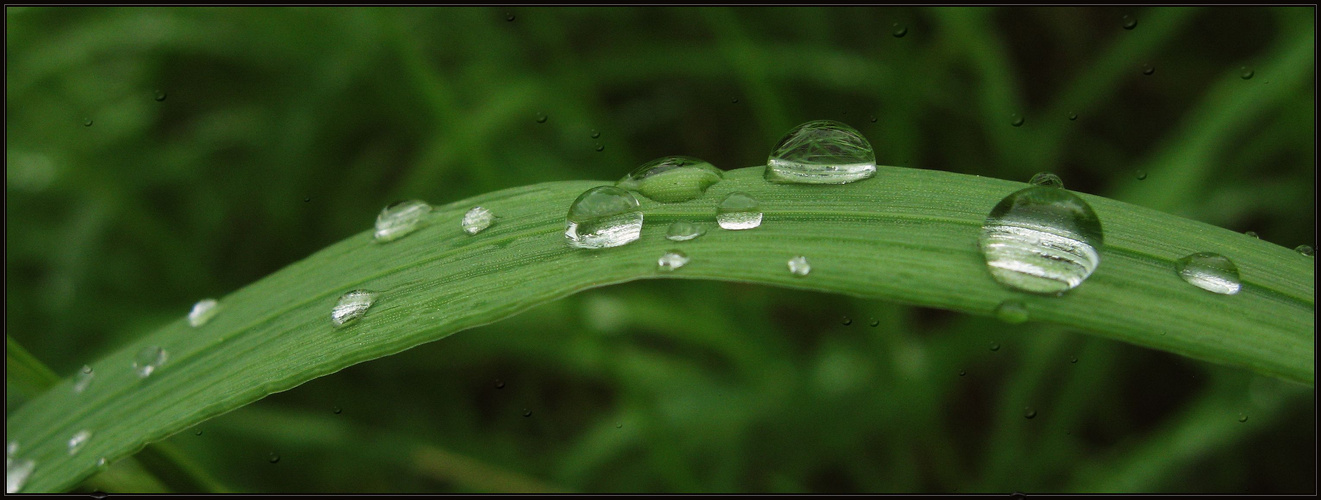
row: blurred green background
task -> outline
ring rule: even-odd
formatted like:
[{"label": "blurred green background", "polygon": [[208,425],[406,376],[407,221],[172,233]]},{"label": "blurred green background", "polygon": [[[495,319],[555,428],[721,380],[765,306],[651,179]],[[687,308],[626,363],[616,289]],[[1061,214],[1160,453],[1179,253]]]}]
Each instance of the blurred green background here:
[{"label": "blurred green background", "polygon": [[[381,206],[410,197],[441,204],[508,187],[575,178],[612,181],[646,160],[671,153],[698,156],[728,170],[762,164],[781,134],[804,120],[835,119],[856,126],[876,146],[878,163],[1027,181],[1038,170],[1058,173],[1070,187],[1241,231],[1287,247],[1315,244],[1315,8],[26,8],[6,7],[6,333],[62,376],[187,312],[196,299],[222,296],[370,226]],[[665,281],[639,282],[581,293],[497,323],[327,376],[204,423],[167,441],[183,460],[123,461],[79,488],[162,490],[200,482],[240,492],[575,491],[1071,492],[1088,491],[1315,493],[1315,390],[1041,324],[1006,325],[992,319],[846,297],[737,284]],[[6,413],[32,396],[7,375]]]}]

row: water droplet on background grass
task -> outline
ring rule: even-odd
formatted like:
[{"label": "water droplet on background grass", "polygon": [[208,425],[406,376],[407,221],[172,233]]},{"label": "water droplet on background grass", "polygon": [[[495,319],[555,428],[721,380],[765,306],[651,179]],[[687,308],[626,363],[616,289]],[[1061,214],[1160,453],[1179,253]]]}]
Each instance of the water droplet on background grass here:
[{"label": "water droplet on background grass", "polygon": [[1183,280],[1201,289],[1220,294],[1231,295],[1238,293],[1241,287],[1239,272],[1235,264],[1228,258],[1215,253],[1205,252],[1199,252],[1184,257],[1175,262],[1175,271]]},{"label": "water droplet on background grass", "polygon": [[892,26],[892,35],[897,38],[902,38],[907,34],[907,30],[906,26],[900,23],[894,23]]},{"label": "water droplet on background grass", "polygon": [[617,187],[637,191],[647,198],[664,203],[682,202],[698,198],[704,194],[709,187],[721,181],[724,176],[722,171],[706,161],[691,156],[667,156],[646,162],[615,183]]},{"label": "water droplet on background grass", "polygon": [[1036,174],[1029,180],[1029,184],[1039,186],[1057,188],[1063,188],[1063,183],[1061,178],[1055,174],[1048,172],[1041,172]]},{"label": "water droplet on background grass", "polygon": [[272,464],[277,464],[280,460],[281,459],[279,455],[273,452],[271,452],[268,456],[267,461]]},{"label": "water droplet on background grass", "polygon": [[94,123],[92,119],[90,118],[85,118],[82,123],[84,127],[91,127]]},{"label": "water droplet on background grass", "polygon": [[543,113],[538,113],[536,116],[536,122],[539,123],[546,123],[548,119],[548,115],[547,115]]},{"label": "water droplet on background grass", "polygon": [[726,196],[718,205],[716,217],[718,225],[722,228],[728,230],[741,230],[752,229],[760,226],[763,216],[758,201],[745,193],[739,192],[733,192]]},{"label": "water droplet on background grass", "polygon": [[672,271],[684,266],[689,262],[689,258],[682,252],[677,250],[672,250],[662,255],[658,260],[657,266],[659,271]]},{"label": "water droplet on background grass", "polygon": [[998,351],[1000,349],[1000,345],[996,342],[992,341],[989,345],[989,349],[994,352],[994,351]]},{"label": "water droplet on background grass", "polygon": [[788,132],[773,149],[768,159],[764,176],[767,181],[778,183],[821,184],[844,184],[873,177],[876,173],[875,154],[871,145],[858,131],[844,123],[828,120],[817,120],[802,124]]},{"label": "water droplet on background grass", "polygon": [[139,351],[135,357],[132,366],[133,369],[139,377],[144,378],[149,376],[160,368],[164,364],[168,357],[168,352],[163,348],[156,346],[148,346]]},{"label": "water droplet on background grass", "polygon": [[1295,251],[1301,255],[1309,257],[1315,257],[1315,252],[1314,248],[1309,245],[1305,245],[1300,245],[1295,248]]},{"label": "water droplet on background grass", "polygon": [[1121,24],[1124,30],[1130,30],[1134,29],[1137,25],[1137,20],[1134,16],[1125,14],[1121,18]]},{"label": "water droplet on background grass", "polygon": [[869,323],[870,327],[878,327],[880,323],[880,320],[875,318],[870,318]]},{"label": "water droplet on background grass", "polygon": [[67,445],[68,452],[71,456],[77,454],[86,444],[92,435],[91,431],[85,430],[81,430],[75,434],[68,440]]},{"label": "water droplet on background grass", "polygon": [[87,389],[93,380],[94,374],[92,367],[85,365],[75,375],[72,388],[75,393],[82,393]]},{"label": "water droplet on background grass", "polygon": [[332,322],[335,327],[342,327],[362,317],[373,304],[376,298],[376,293],[360,289],[347,292],[340,296],[332,310],[331,315]]},{"label": "water droplet on background grass", "polygon": [[408,200],[392,204],[383,209],[376,219],[374,237],[377,242],[385,243],[393,241],[409,234],[419,228],[422,217],[431,212],[432,208],[428,203],[418,200]]},{"label": "water droplet on background grass", "polygon": [[1141,181],[1146,179],[1148,175],[1145,170],[1138,169],[1134,171],[1134,176],[1137,180]]},{"label": "water droplet on background grass", "polygon": [[667,229],[666,238],[672,241],[686,241],[695,239],[705,234],[705,229],[698,224],[687,221],[677,221],[670,224]]},{"label": "water droplet on background grass", "polygon": [[853,322],[851,318],[844,316],[841,320],[841,324],[845,326],[850,326]]},{"label": "water droplet on background grass", "polygon": [[1015,127],[1021,127],[1025,122],[1025,118],[1018,114],[1011,114],[1010,118],[1011,120],[1011,125]]},{"label": "water droplet on background grass", "polygon": [[505,18],[507,22],[512,22],[516,20],[516,16],[512,13],[505,13]]},{"label": "water droplet on background grass", "polygon": [[1059,294],[1076,287],[1089,277],[1099,264],[1099,252],[1104,242],[1101,223],[1093,210],[1083,199],[1063,189],[1035,186],[1012,193],[995,206],[984,223],[980,239],[981,250],[991,274],[998,282],[1013,289],[1042,294]]},{"label": "water droplet on background grass", "polygon": [[1155,70],[1154,66],[1150,64],[1144,64],[1142,67],[1142,74],[1150,76],[1154,74]]},{"label": "water droplet on background grass", "polygon": [[481,206],[477,206],[467,211],[461,221],[461,227],[468,235],[476,235],[491,226],[496,216],[489,210]]},{"label": "water droplet on background grass", "polygon": [[1078,116],[1076,113],[1072,112],[1071,111],[1068,115],[1068,120],[1073,121],[1077,120]]},{"label": "water droplet on background grass", "polygon": [[1025,407],[1024,414],[1025,419],[1031,419],[1036,418],[1037,414],[1036,410],[1035,410],[1030,407]]},{"label": "water droplet on background grass", "polygon": [[1026,322],[1029,318],[1029,312],[1025,304],[1021,301],[1009,299],[1004,301],[997,305],[994,312],[997,318],[1007,323],[1016,324]]},{"label": "water droplet on background grass", "polygon": [[620,246],[639,239],[644,219],[638,200],[630,193],[622,188],[611,186],[601,186],[587,190],[572,203],[566,217],[565,239],[570,247],[588,249],[600,249]]},{"label": "water droplet on background grass", "polygon": [[167,99],[167,94],[161,90],[157,90],[154,95],[154,100],[158,102],[162,102]]},{"label": "water droplet on background grass", "polygon": [[1241,423],[1245,423],[1248,419],[1248,417],[1246,414],[1240,413],[1238,417],[1238,421]]},{"label": "water droplet on background grass", "polygon": [[219,311],[218,306],[218,302],[214,299],[204,299],[194,304],[188,315],[188,320],[190,325],[195,328],[203,325],[209,321]]},{"label": "water droplet on background grass", "polygon": [[1244,234],[1255,239],[1260,239],[1260,236],[1254,231],[1246,231]]},{"label": "water droplet on background grass", "polygon": [[1244,66],[1240,68],[1240,78],[1244,80],[1249,80],[1255,75],[1255,71],[1248,67]]},{"label": "water droplet on background grass", "polygon": [[811,270],[811,266],[805,256],[797,256],[788,260],[787,264],[790,272],[797,276],[807,276]]}]

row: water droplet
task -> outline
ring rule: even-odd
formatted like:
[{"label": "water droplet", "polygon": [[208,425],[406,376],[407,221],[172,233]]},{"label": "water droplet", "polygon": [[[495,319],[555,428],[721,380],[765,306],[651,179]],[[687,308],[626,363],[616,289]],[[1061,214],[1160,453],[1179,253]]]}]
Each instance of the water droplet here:
[{"label": "water droplet", "polygon": [[1142,67],[1142,74],[1146,75],[1150,75],[1154,74],[1155,70],[1154,66],[1150,64],[1144,64]]},{"label": "water droplet", "polygon": [[1313,247],[1303,244],[1305,245],[1300,245],[1295,248],[1295,251],[1304,256],[1311,257],[1315,257],[1315,251]]},{"label": "water droplet", "polygon": [[621,423],[617,423],[615,427],[618,429],[621,429],[623,426],[623,424]]},{"label": "water droplet", "polygon": [[166,100],[167,96],[165,92],[161,90],[156,90],[154,97],[155,101],[162,102]]},{"label": "water droplet", "polygon": [[332,412],[335,414],[342,414],[342,408],[336,406],[332,408]]},{"label": "water droplet", "polygon": [[195,429],[193,433],[194,433],[195,436],[199,436],[203,435],[203,430],[199,429]]},{"label": "water droplet", "polygon": [[804,256],[797,256],[788,260],[787,264],[791,273],[797,276],[805,276],[809,274],[811,270],[810,264]]},{"label": "water droplet", "polygon": [[731,102],[735,104],[739,103],[739,99],[737,98],[732,98]]},{"label": "water droplet", "polygon": [[494,384],[496,389],[503,389],[505,386],[505,382],[499,379],[496,379]]},{"label": "water droplet", "polygon": [[80,451],[86,444],[92,435],[91,431],[85,430],[81,430],[73,435],[67,442],[67,447],[69,455],[74,455]]},{"label": "water droplet", "polygon": [[1011,114],[1010,119],[1011,117],[1011,125],[1015,127],[1021,127],[1025,122],[1025,118],[1018,114]]},{"label": "water droplet", "polygon": [[1260,236],[1254,231],[1246,231],[1244,234],[1255,239],[1260,239]]},{"label": "water droplet", "polygon": [[527,409],[524,409],[523,414],[524,417],[530,417],[532,413],[531,410]]},{"label": "water droplet", "polygon": [[389,242],[401,238],[419,228],[419,221],[433,209],[428,203],[418,200],[410,200],[397,202],[388,206],[381,211],[376,220],[374,237],[377,242]]},{"label": "water droplet", "polygon": [[841,322],[844,326],[848,326],[852,324],[852,319],[846,316],[843,316]]},{"label": "water droplet", "polygon": [[160,368],[169,356],[166,350],[157,346],[148,346],[139,351],[133,360],[132,367],[139,377],[143,378],[147,377]]},{"label": "water droplet", "polygon": [[547,115],[543,113],[538,113],[536,116],[536,122],[539,123],[546,123],[548,119]]},{"label": "water droplet", "polygon": [[20,460],[7,460],[6,481],[6,493],[16,493],[20,491],[35,467],[36,463],[30,459],[22,459]]},{"label": "water droplet", "polygon": [[856,130],[844,123],[828,120],[817,120],[802,124],[788,132],[773,149],[768,159],[764,176],[767,181],[779,183],[824,184],[844,184],[870,178],[876,174],[875,152],[868,141]]},{"label": "water droplet", "polygon": [[1055,174],[1048,172],[1041,172],[1034,175],[1029,181],[1031,185],[1057,188],[1063,188],[1063,183],[1061,178]]},{"label": "water droplet", "polygon": [[1076,113],[1072,112],[1071,111],[1068,115],[1068,120],[1073,121],[1077,120],[1078,116]]},{"label": "water droplet", "polygon": [[82,123],[86,127],[90,127],[92,126],[94,122],[91,118],[85,118]]},{"label": "water droplet", "polygon": [[1104,242],[1101,223],[1093,210],[1083,199],[1063,189],[1035,186],[1012,193],[995,206],[984,223],[980,239],[980,247],[992,276],[1000,283],[1013,289],[1042,294],[1060,294],[1076,287],[1089,277],[1099,264],[1099,252]]},{"label": "water droplet", "polygon": [[991,343],[990,341],[989,347],[991,351],[997,351],[1000,349],[1000,345],[996,342],[992,341]]},{"label": "water droplet", "polygon": [[1145,170],[1138,169],[1133,172],[1134,176],[1137,180],[1141,181],[1146,179],[1148,175]]},{"label": "water droplet", "polygon": [[376,298],[376,293],[360,289],[347,292],[340,297],[332,310],[331,317],[334,327],[342,327],[362,317],[373,304]]},{"label": "water droplet", "polygon": [[92,381],[94,376],[93,369],[88,365],[84,365],[79,372],[75,374],[74,380],[72,388],[75,393],[81,393],[85,391]]},{"label": "water droplet", "polygon": [[1245,423],[1248,419],[1247,415],[1243,413],[1240,413],[1238,417],[1238,421],[1241,423]]},{"label": "water droplet", "polygon": [[104,457],[99,457],[95,464],[97,468],[102,469],[106,468],[108,465],[108,460]]},{"label": "water droplet", "polygon": [[1035,410],[1030,407],[1025,407],[1024,414],[1025,419],[1031,419],[1036,418],[1037,414],[1036,410]]},{"label": "water droplet", "polygon": [[1071,357],[1070,359],[1070,363],[1072,364],[1076,364],[1078,362],[1078,358],[1076,357]]},{"label": "water droplet", "polygon": [[1201,252],[1189,255],[1178,260],[1175,264],[1175,271],[1183,280],[1199,288],[1219,294],[1232,295],[1238,293],[1241,287],[1239,273],[1235,264],[1227,258],[1219,254],[1207,252]]},{"label": "water droplet", "polygon": [[491,226],[495,218],[494,214],[489,210],[480,206],[476,206],[466,212],[461,222],[461,227],[468,235],[476,235]]},{"label": "water droplet", "polygon": [[1244,80],[1248,80],[1255,76],[1255,71],[1250,68],[1246,66],[1240,67],[1240,77]]},{"label": "water droplet", "polygon": [[1123,29],[1128,30],[1134,29],[1137,25],[1137,21],[1135,17],[1131,15],[1126,15],[1121,16],[1122,25]]},{"label": "water droplet", "polygon": [[311,201],[311,197],[305,197],[303,201],[306,203],[309,203]]},{"label": "water droplet", "polygon": [[594,139],[600,138],[601,134],[601,133],[593,128],[590,133],[590,137]]},{"label": "water droplet", "polygon": [[594,249],[617,247],[637,240],[640,236],[644,217],[637,199],[626,190],[612,186],[602,186],[588,189],[572,203],[567,214],[565,236],[568,245],[575,248]]},{"label": "water droplet", "polygon": [[214,299],[204,299],[194,304],[188,316],[189,324],[193,327],[200,327],[209,321],[218,311],[218,302]]},{"label": "water droplet", "polygon": [[658,260],[657,266],[659,271],[672,271],[684,266],[689,262],[689,258],[682,252],[677,250],[672,250],[662,255]]},{"label": "water droplet", "polygon": [[507,22],[511,22],[515,21],[516,17],[513,13],[508,13],[508,11],[505,15],[505,18]]},{"label": "water droplet", "polygon": [[727,230],[743,230],[755,228],[761,225],[763,215],[759,206],[759,202],[747,194],[740,192],[733,192],[726,196],[720,203],[717,209],[716,219],[719,226]]},{"label": "water droplet", "polygon": [[706,230],[698,224],[687,221],[677,221],[670,224],[667,229],[666,238],[672,241],[686,241],[694,239],[704,235]]},{"label": "water droplet", "polygon": [[966,370],[961,370],[963,369],[959,370],[958,375],[962,377],[962,376],[966,376]]},{"label": "water droplet", "polygon": [[892,35],[897,38],[903,38],[907,33],[907,27],[899,23],[894,23],[892,26]]},{"label": "water droplet", "polygon": [[873,115],[871,116],[869,116],[869,118],[870,122],[875,123],[878,121],[877,117]]},{"label": "water droplet", "polygon": [[268,456],[268,462],[272,464],[277,464],[280,460],[280,456],[277,454],[273,452],[271,452]]},{"label": "water droplet", "polygon": [[637,191],[648,198],[659,202],[670,203],[688,201],[702,196],[709,187],[723,180],[723,172],[706,161],[688,156],[667,156],[646,162],[616,182],[617,187]]},{"label": "water droplet", "polygon": [[598,143],[595,146],[595,151],[599,152],[603,152],[605,148],[602,144]]},{"label": "water droplet", "polygon": [[871,327],[878,327],[880,323],[880,320],[875,318],[870,318],[870,319],[869,323]]},{"label": "water droplet", "polygon": [[994,311],[997,318],[1007,323],[1016,324],[1026,322],[1029,318],[1029,313],[1027,307],[1022,301],[1012,300],[1006,300],[997,305]]}]

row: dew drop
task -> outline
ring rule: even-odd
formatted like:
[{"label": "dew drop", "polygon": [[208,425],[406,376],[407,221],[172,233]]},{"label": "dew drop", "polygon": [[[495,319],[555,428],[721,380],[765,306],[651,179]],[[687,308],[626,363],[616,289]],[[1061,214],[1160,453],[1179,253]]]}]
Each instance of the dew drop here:
[{"label": "dew drop", "polygon": [[11,460],[7,459],[6,490],[6,494],[19,492],[25,484],[35,467],[36,463],[31,459]]},{"label": "dew drop", "polygon": [[69,455],[74,455],[80,451],[86,444],[92,435],[91,431],[85,430],[81,430],[73,435],[67,442],[67,447]]},{"label": "dew drop", "polygon": [[547,115],[543,113],[538,113],[536,116],[536,122],[539,123],[546,123],[548,119]]},{"label": "dew drop", "polygon": [[374,237],[377,242],[390,242],[405,236],[419,228],[422,217],[431,212],[432,208],[428,203],[418,200],[409,200],[392,204],[383,209],[376,219]]},{"label": "dew drop", "polygon": [[91,118],[85,118],[82,123],[86,127],[90,127],[92,126],[94,122]]},{"label": "dew drop", "polygon": [[997,318],[1007,323],[1016,324],[1026,322],[1029,318],[1029,313],[1027,307],[1022,301],[1012,300],[1006,300],[997,305],[994,311]]},{"label": "dew drop", "polygon": [[961,370],[963,369],[959,370],[958,375],[962,377],[962,376],[966,376],[966,370]]},{"label": "dew drop", "polygon": [[873,327],[878,327],[880,323],[880,320],[875,318],[871,318],[869,322],[870,326]]},{"label": "dew drop", "polygon": [[1121,16],[1122,25],[1123,29],[1128,30],[1134,29],[1137,25],[1137,21],[1135,17],[1131,15],[1126,15]]},{"label": "dew drop", "polygon": [[1011,114],[1011,125],[1015,127],[1021,127],[1025,122],[1025,118],[1018,114]]},{"label": "dew drop", "polygon": [[787,264],[790,272],[797,276],[805,276],[809,274],[811,270],[811,266],[807,259],[803,256],[797,256],[788,260]]},{"label": "dew drop", "polygon": [[871,116],[869,116],[869,118],[870,122],[875,123],[878,121],[877,117],[873,115]]},{"label": "dew drop", "polygon": [[1260,236],[1254,231],[1247,231],[1243,234],[1252,238],[1256,239],[1260,239]]},{"label": "dew drop", "polygon": [[903,38],[907,33],[907,27],[899,23],[894,23],[892,26],[892,35],[897,38]]},{"label": "dew drop", "polygon": [[732,98],[731,102],[735,104],[739,103],[739,99],[737,98]]},{"label": "dew drop", "polygon": [[1068,115],[1068,120],[1073,121],[1077,120],[1078,116],[1076,113],[1072,112],[1071,111]]},{"label": "dew drop", "polygon": [[1240,75],[1241,79],[1245,80],[1249,80],[1255,75],[1255,71],[1250,68],[1246,66],[1240,67]]},{"label": "dew drop", "polygon": [[1031,419],[1036,418],[1037,414],[1036,410],[1035,410],[1030,407],[1025,407],[1024,414],[1025,419]]},{"label": "dew drop", "polygon": [[480,206],[477,206],[467,211],[461,221],[461,227],[468,235],[476,235],[491,226],[496,216],[490,210]]},{"label": "dew drop", "polygon": [[167,94],[161,90],[157,90],[154,95],[154,100],[158,102],[162,102],[167,99]]},{"label": "dew drop", "polygon": [[705,234],[706,230],[701,226],[695,223],[687,221],[677,221],[670,224],[667,229],[666,238],[672,241],[686,241],[695,239]]},{"label": "dew drop", "polygon": [[1058,188],[1063,188],[1063,184],[1062,180],[1058,175],[1048,172],[1041,172],[1034,175],[1029,181],[1030,185]]},{"label": "dew drop", "polygon": [[1313,247],[1303,244],[1305,245],[1300,245],[1295,248],[1295,251],[1304,256],[1311,257],[1315,257],[1315,251]]},{"label": "dew drop", "polygon": [[1243,413],[1240,413],[1238,417],[1238,421],[1241,423],[1245,423],[1248,419],[1247,415]]},{"label": "dew drop", "polygon": [[149,376],[161,367],[168,358],[168,352],[163,348],[156,346],[148,346],[139,351],[133,360],[132,367],[139,377],[144,378]]},{"label": "dew drop", "polygon": [[605,148],[602,144],[598,143],[595,146],[595,151],[599,152],[603,152]]},{"label": "dew drop", "polygon": [[640,237],[644,217],[637,199],[630,193],[622,188],[611,186],[600,186],[585,191],[571,204],[566,219],[565,239],[568,245],[575,248],[598,249],[621,246],[636,240]]},{"label": "dew drop", "polygon": [[280,460],[280,456],[277,454],[273,452],[271,452],[268,456],[268,462],[272,464],[277,464]]},{"label": "dew drop", "polygon": [[108,461],[106,457],[99,457],[95,464],[98,469],[105,469],[108,465]]},{"label": "dew drop", "polygon": [[342,327],[362,317],[373,304],[376,298],[376,293],[360,289],[347,292],[340,296],[331,313],[332,324],[336,327]]},{"label": "dew drop", "polygon": [[594,139],[600,138],[601,134],[601,133],[593,128],[590,133],[590,137]]},{"label": "dew drop", "polygon": [[778,183],[819,184],[845,184],[873,177],[876,172],[875,153],[868,141],[856,130],[844,123],[828,120],[818,120],[801,124],[787,133],[773,149],[768,159],[764,176],[767,181]]},{"label": "dew drop", "polygon": [[742,192],[733,192],[726,196],[717,207],[716,219],[719,226],[727,230],[744,230],[759,227],[762,221],[763,215],[757,200]]},{"label": "dew drop", "polygon": [[524,409],[523,414],[524,417],[530,417],[532,413],[531,410],[527,409]]},{"label": "dew drop", "polygon": [[852,319],[846,316],[844,316],[841,321],[842,325],[847,326],[851,325],[852,323]]},{"label": "dew drop", "polygon": [[669,203],[688,201],[702,196],[710,186],[720,182],[724,176],[722,171],[706,161],[688,156],[667,156],[646,162],[616,182],[616,187],[637,191],[647,198],[660,202]]},{"label": "dew drop", "polygon": [[993,351],[997,351],[1000,349],[1000,345],[996,342],[992,341],[989,345],[990,350]]},{"label": "dew drop", "polygon": [[689,258],[682,252],[677,250],[672,250],[662,255],[658,260],[657,265],[658,270],[663,271],[672,271],[684,266],[689,262]]},{"label": "dew drop", "polygon": [[617,423],[615,427],[618,429],[622,429],[623,425],[622,423]]},{"label": "dew drop", "polygon": [[1231,295],[1238,293],[1241,287],[1239,273],[1235,264],[1229,259],[1219,254],[1207,252],[1201,252],[1189,255],[1178,260],[1175,264],[1175,271],[1183,280],[1201,289],[1220,294]]},{"label": "dew drop", "polygon": [[1145,170],[1138,169],[1133,172],[1134,176],[1137,180],[1141,181],[1146,179],[1148,175]]},{"label": "dew drop", "polygon": [[1099,252],[1103,244],[1103,233],[1100,221],[1090,206],[1080,197],[1063,189],[1034,186],[1012,193],[995,206],[984,223],[980,239],[980,246],[989,270],[996,281],[1010,288],[1039,294],[1061,294],[1076,287],[1089,277],[1099,264]]},{"label": "dew drop", "polygon": [[494,385],[496,389],[503,389],[505,386],[505,382],[499,379],[496,379]]},{"label": "dew drop", "polygon": [[89,387],[93,379],[94,375],[93,369],[89,365],[85,365],[75,375],[72,388],[75,393],[82,393]]},{"label": "dew drop", "polygon": [[195,436],[199,436],[203,435],[203,430],[199,429],[195,429],[193,433]]},{"label": "dew drop", "polygon": [[1142,74],[1146,75],[1150,75],[1154,74],[1155,70],[1154,66],[1150,64],[1144,64],[1142,67]]},{"label": "dew drop", "polygon": [[512,22],[516,20],[516,16],[512,13],[507,13],[505,14],[505,18],[507,22]]},{"label": "dew drop", "polygon": [[188,316],[188,320],[190,325],[195,328],[203,325],[209,321],[219,311],[218,302],[214,299],[204,299],[194,304]]},{"label": "dew drop", "polygon": [[336,406],[332,408],[332,413],[337,414],[335,415],[342,414],[342,408]]}]

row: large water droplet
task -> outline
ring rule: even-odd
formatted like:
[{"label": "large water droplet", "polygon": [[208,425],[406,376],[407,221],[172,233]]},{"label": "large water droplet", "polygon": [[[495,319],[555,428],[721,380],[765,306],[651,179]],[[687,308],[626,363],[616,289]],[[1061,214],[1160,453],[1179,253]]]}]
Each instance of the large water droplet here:
[{"label": "large water droplet", "polygon": [[410,200],[395,203],[383,209],[376,220],[374,237],[377,242],[389,242],[405,236],[418,228],[423,216],[429,213],[433,208],[427,203],[419,200]]},{"label": "large water droplet", "polygon": [[35,467],[36,463],[31,459],[7,460],[6,479],[6,494],[18,493],[22,488],[31,474]]},{"label": "large water droplet", "polygon": [[1315,251],[1313,247],[1303,244],[1305,245],[1300,245],[1295,248],[1295,251],[1301,255],[1309,257],[1315,257]]},{"label": "large water droplet", "polygon": [[1121,16],[1122,26],[1125,30],[1130,30],[1134,29],[1137,25],[1137,21],[1135,17],[1131,15],[1126,15]]},{"label": "large water droplet", "polygon": [[1099,252],[1103,245],[1103,235],[1100,221],[1090,206],[1081,198],[1063,189],[1035,186],[1012,193],[995,206],[984,223],[980,239],[981,250],[992,275],[998,282],[1013,289],[1042,294],[1060,294],[1076,287],[1089,277],[1099,264]]},{"label": "large water droplet", "polygon": [[84,365],[75,375],[72,388],[75,393],[80,393],[85,391],[90,385],[93,379],[94,375],[93,369],[88,365]]},{"label": "large water droplet", "polygon": [[1189,255],[1176,261],[1175,268],[1178,275],[1185,281],[1199,288],[1216,293],[1230,295],[1238,293],[1241,287],[1239,273],[1235,264],[1227,258],[1219,254],[1207,252],[1202,252]]},{"label": "large water droplet", "polygon": [[1241,423],[1245,423],[1248,419],[1247,415],[1243,413],[1240,413],[1238,417],[1238,421]]},{"label": "large water droplet", "polygon": [[828,120],[819,120],[805,123],[788,132],[774,148],[768,159],[764,176],[767,181],[779,183],[828,184],[843,184],[870,178],[876,174],[875,154],[869,142],[856,130],[844,123]]},{"label": "large water droplet", "polygon": [[468,235],[475,235],[481,232],[487,228],[494,222],[495,216],[490,210],[480,206],[476,206],[467,212],[462,219],[461,223],[461,227]]},{"label": "large water droplet", "polygon": [[676,250],[672,250],[662,255],[658,260],[658,270],[663,271],[672,271],[685,265],[689,262],[689,258],[683,252]]},{"label": "large water droplet", "polygon": [[91,431],[85,430],[81,430],[72,436],[67,443],[68,453],[71,455],[78,453],[86,444],[92,435]]},{"label": "large water droplet", "polygon": [[809,274],[811,270],[811,266],[805,256],[797,256],[788,260],[787,264],[790,272],[797,276],[805,276]]},{"label": "large water droplet", "polygon": [[1255,76],[1255,71],[1250,68],[1246,66],[1240,67],[1240,77],[1245,80],[1248,80]]},{"label": "large water droplet", "polygon": [[688,201],[702,196],[709,186],[723,180],[723,172],[704,160],[687,156],[668,156],[649,161],[635,169],[616,183],[617,187],[637,191],[648,198],[656,201],[668,203]]},{"label": "large water droplet", "polygon": [[639,239],[644,217],[638,201],[631,193],[621,188],[612,186],[601,186],[587,190],[572,203],[567,214],[565,236],[568,245],[575,248],[596,249],[616,247]]},{"label": "large water droplet", "polygon": [[334,327],[342,327],[363,316],[375,301],[376,293],[360,289],[347,292],[341,296],[332,310],[331,317]]},{"label": "large water droplet", "polygon": [[601,134],[600,132],[594,129],[590,131],[590,137],[594,139],[600,138]]},{"label": "large water droplet", "polygon": [[1029,312],[1026,306],[1022,301],[1012,300],[1006,300],[997,305],[994,312],[997,318],[1004,322],[1014,324],[1026,322],[1029,318]]},{"label": "large water droplet", "polygon": [[214,299],[204,299],[194,304],[188,316],[189,324],[193,327],[200,327],[209,321],[218,311],[218,302]]},{"label": "large water droplet", "polygon": [[1041,172],[1034,175],[1029,181],[1030,185],[1058,188],[1063,188],[1063,184],[1062,180],[1058,175],[1048,172]]},{"label": "large water droplet", "polygon": [[145,378],[149,376],[163,365],[168,357],[168,352],[163,348],[156,346],[148,346],[139,351],[133,360],[132,367],[139,377]]},{"label": "large water droplet", "polygon": [[719,226],[727,230],[743,230],[755,228],[761,224],[763,216],[758,201],[745,193],[739,192],[733,192],[726,196],[720,203],[717,209],[716,219]]},{"label": "large water droplet", "polygon": [[894,23],[892,26],[892,35],[897,38],[903,38],[907,33],[907,27],[899,23]]},{"label": "large water droplet", "polygon": [[687,221],[676,221],[668,226],[667,231],[666,238],[672,241],[688,241],[699,237],[705,234],[705,230],[701,225]]}]

